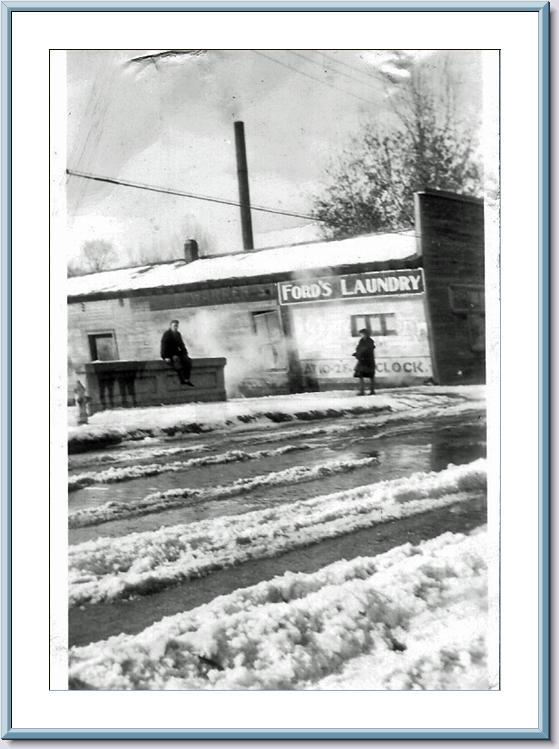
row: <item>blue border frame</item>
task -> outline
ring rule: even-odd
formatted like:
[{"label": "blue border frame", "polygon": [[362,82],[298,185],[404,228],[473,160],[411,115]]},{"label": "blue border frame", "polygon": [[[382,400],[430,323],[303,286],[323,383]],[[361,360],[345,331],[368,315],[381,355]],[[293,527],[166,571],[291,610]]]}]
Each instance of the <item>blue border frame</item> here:
[{"label": "blue border frame", "polygon": [[[550,8],[548,0],[447,0],[443,3],[420,0],[321,0],[317,4],[298,0],[261,0],[261,6],[241,0],[184,0],[177,2],[146,0],[125,3],[114,0],[73,0],[72,4],[61,2],[32,2],[2,1],[2,164],[2,243],[1,266],[2,312],[2,373],[1,386],[2,408],[2,653],[2,738],[7,740],[60,739],[129,739],[254,740],[281,739],[287,740],[402,739],[436,740],[449,739],[502,739],[550,740],[550,464],[549,460],[550,416],[549,372],[550,368],[550,227],[550,89]],[[61,12],[108,11],[131,12],[210,11],[231,11],[396,12],[401,11],[434,12],[483,11],[537,11],[539,16],[539,301],[539,398],[540,420],[539,446],[540,634],[540,728],[522,731],[454,729],[383,730],[257,729],[186,730],[72,729],[15,729],[11,727],[11,456],[11,185],[12,173],[11,150],[11,17],[13,12]]]},{"label": "blue border frame", "polygon": [[303,0],[265,0],[259,5],[248,0],[179,0],[138,0],[128,3],[115,0],[74,0],[66,3],[56,0],[49,2],[26,2],[26,0],[8,0],[2,3],[2,10],[11,26],[11,12],[24,11],[90,12],[95,11],[143,12],[212,11],[256,11],[260,12],[285,11],[334,11],[351,11],[364,12],[371,11],[396,12],[405,10],[421,12],[508,11],[546,11],[549,16],[549,4],[547,0],[508,0],[504,3],[497,0],[446,0],[442,2],[418,0],[322,0],[313,3]]}]

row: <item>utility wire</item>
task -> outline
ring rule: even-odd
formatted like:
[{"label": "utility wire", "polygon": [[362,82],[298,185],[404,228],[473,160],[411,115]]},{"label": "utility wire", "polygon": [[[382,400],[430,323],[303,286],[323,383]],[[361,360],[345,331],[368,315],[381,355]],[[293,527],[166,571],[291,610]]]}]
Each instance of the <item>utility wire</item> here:
[{"label": "utility wire", "polygon": [[[367,75],[368,81],[361,80],[358,78],[343,71],[330,67],[325,66],[324,64],[310,57],[304,55],[294,50],[288,50],[289,54],[296,56],[321,68],[325,72],[345,77],[354,82],[362,86],[370,86],[374,83],[379,83],[373,78]],[[322,56],[335,62],[336,60],[320,52]]]},{"label": "utility wire", "polygon": [[363,97],[341,88],[329,82],[301,70],[300,69],[257,50],[251,50],[256,54],[276,63],[292,71],[331,88],[368,104],[372,104],[372,101]]},{"label": "utility wire", "polygon": [[[146,190],[154,192],[172,195],[232,206],[239,207],[240,203],[236,201],[193,193],[167,188],[150,185],[144,183],[134,182],[107,177],[94,175],[70,169],[66,169],[66,175],[122,186]],[[282,215],[314,221],[322,221],[315,217],[301,213],[288,211],[255,205],[251,204],[251,209],[257,211]]]},{"label": "utility wire", "polygon": [[337,59],[335,56],[329,55],[322,51],[318,52],[325,58],[337,64],[355,72],[364,77],[370,82],[381,83],[381,79],[382,80],[378,74],[370,74],[364,71],[353,65],[351,65],[342,60]]},{"label": "utility wire", "polygon": [[[239,207],[240,203],[236,201],[208,196],[135,182],[113,178],[89,174],[66,168],[66,175],[100,182],[150,191],[165,194],[183,197],[232,206]],[[251,210],[299,218],[315,222],[332,224],[341,228],[346,227],[346,223],[336,222],[301,213],[284,211],[283,210],[251,205]],[[376,232],[368,232],[368,234],[400,234],[410,236],[419,236],[409,230],[401,229],[389,229]]]}]

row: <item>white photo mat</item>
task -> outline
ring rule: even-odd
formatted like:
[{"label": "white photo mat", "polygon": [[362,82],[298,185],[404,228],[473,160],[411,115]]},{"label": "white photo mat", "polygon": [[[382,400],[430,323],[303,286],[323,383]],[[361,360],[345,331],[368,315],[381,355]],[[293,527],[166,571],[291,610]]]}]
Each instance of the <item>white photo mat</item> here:
[{"label": "white photo mat", "polygon": [[[232,735],[237,731],[312,733],[464,734],[538,733],[542,723],[541,638],[542,591],[539,466],[541,454],[539,415],[540,379],[540,331],[539,224],[541,203],[539,168],[539,12],[492,11],[382,12],[273,11],[157,12],[13,12],[12,13],[12,388],[12,645],[11,728],[20,730],[89,732],[93,738],[98,731],[153,732],[177,731]],[[489,528],[500,540],[500,598],[493,596],[500,613],[500,690],[491,691],[429,692],[202,692],[85,692],[50,689],[52,667],[65,656],[64,609],[66,601],[66,320],[64,216],[60,200],[65,164],[59,157],[64,150],[64,90],[48,84],[63,80],[63,60],[48,51],[85,48],[330,49],[488,49],[487,62],[500,56],[500,65],[485,65],[486,147],[492,166],[501,174],[501,221],[499,233],[498,206],[488,206],[486,239],[487,319],[501,322],[488,327],[488,424]],[[57,197],[56,209],[49,208],[49,190]],[[56,623],[49,643],[50,610]],[[51,147],[58,151],[50,165],[49,118]],[[500,142],[494,125],[500,116]]]}]

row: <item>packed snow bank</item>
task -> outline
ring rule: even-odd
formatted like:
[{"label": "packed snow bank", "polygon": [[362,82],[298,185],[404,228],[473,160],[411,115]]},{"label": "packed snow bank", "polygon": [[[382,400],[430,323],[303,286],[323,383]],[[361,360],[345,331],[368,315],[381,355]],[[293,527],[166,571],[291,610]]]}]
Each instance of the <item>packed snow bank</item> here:
[{"label": "packed snow bank", "polygon": [[204,433],[232,426],[258,422],[272,424],[298,419],[306,421],[324,418],[363,413],[380,413],[392,410],[386,398],[372,396],[356,399],[354,393],[350,396],[344,392],[345,398],[337,394],[333,404],[331,394],[309,394],[240,399],[214,403],[199,403],[147,408],[107,410],[95,414],[88,425],[68,427],[68,447],[70,453],[80,452],[107,445],[113,445],[125,440],[139,440],[147,437],[172,436],[177,434]]},{"label": "packed snow bank", "polygon": [[[243,429],[234,431],[228,438],[236,444],[255,443],[262,444],[277,442],[287,438],[292,442],[299,438],[309,438],[325,435],[336,435],[358,431],[366,431],[372,436],[381,437],[387,434],[394,434],[400,426],[404,431],[415,427],[418,419],[425,420],[433,418],[451,419],[457,416],[467,417],[473,415],[479,416],[483,411],[483,402],[475,400],[464,400],[460,398],[453,401],[452,405],[448,405],[448,398],[443,402],[437,401],[437,405],[408,408],[393,412],[384,412],[380,414],[364,414],[362,418],[357,415],[348,423],[326,424],[314,427],[306,426],[302,427],[292,424],[285,428],[276,427],[270,430],[260,430],[256,439],[253,429]],[[139,445],[133,446],[128,443],[129,449],[114,448],[107,452],[84,452],[69,456],[69,468],[76,469],[81,466],[96,465],[106,463],[112,464],[170,457],[174,455],[203,453],[211,449],[207,443],[197,443],[192,445],[162,446],[159,440],[167,438],[163,437],[156,438],[145,437],[149,446]]]},{"label": "packed snow bank", "polygon": [[353,391],[334,391],[254,398],[237,399],[216,403],[198,403],[148,408],[122,409],[102,411],[91,417],[90,424],[72,427],[68,431],[68,448],[70,453],[76,453],[118,443],[123,441],[190,433],[202,433],[244,424],[270,424],[296,420],[306,421],[367,413],[373,414],[384,413],[435,406],[443,407],[463,402],[476,402],[481,409],[484,401],[484,389],[480,386],[464,386],[453,388],[428,387],[386,391],[381,394],[359,398]]},{"label": "packed snow bank", "polygon": [[[259,433],[257,439],[259,444],[277,442],[283,439],[288,439],[292,442],[299,438],[309,439],[322,436],[338,436],[344,434],[354,434],[358,432],[367,432],[367,438],[380,438],[417,430],[418,420],[425,421],[437,418],[441,424],[445,421],[460,416],[465,420],[474,416],[479,420],[482,414],[482,409],[478,402],[460,402],[456,405],[440,404],[433,406],[402,410],[396,412],[351,419],[350,423],[341,423],[327,424],[315,427],[292,427],[288,429],[275,429],[267,433]],[[242,443],[255,438],[253,433],[242,433],[231,437],[233,441]]]},{"label": "packed snow bank", "polygon": [[206,575],[217,569],[235,565],[249,560],[276,556],[286,551],[357,530],[447,505],[468,501],[486,491],[486,461],[480,459],[468,465],[452,466],[438,473],[418,473],[406,478],[387,481],[239,515],[222,517],[114,538],[102,538],[71,546],[69,550],[69,605],[108,600],[150,593],[177,582]]},{"label": "packed snow bank", "polygon": [[143,498],[129,500],[125,502],[110,501],[97,507],[81,509],[69,513],[69,527],[74,528],[95,525],[122,518],[140,516],[174,508],[200,501],[214,501],[248,493],[259,487],[266,486],[274,486],[301,483],[351,471],[378,463],[378,457],[356,459],[332,460],[311,466],[294,466],[283,470],[252,477],[240,478],[228,484],[205,488],[193,488],[187,487],[152,493]]},{"label": "packed snow bank", "polygon": [[[337,562],[311,574],[290,573],[220,597],[189,612],[162,619],[136,635],[121,635],[69,650],[69,683],[71,688],[117,689],[276,689],[345,688],[344,680],[355,679],[365,655],[370,688],[397,689],[489,689],[486,670],[486,532],[469,536],[449,533],[415,546],[406,544],[379,556]],[[467,626],[459,626],[463,616]]]},{"label": "packed snow bank", "polygon": [[98,483],[113,483],[153,476],[168,472],[181,472],[197,467],[238,462],[244,462],[264,458],[277,457],[290,452],[308,450],[312,446],[307,444],[287,445],[279,448],[249,452],[237,450],[231,450],[221,454],[204,456],[183,461],[176,461],[168,463],[156,463],[145,465],[136,465],[119,468],[111,467],[103,471],[78,474],[68,477],[68,491],[74,491]]},{"label": "packed snow bank", "polygon": [[485,614],[485,602],[472,597],[465,601],[459,600],[451,603],[435,617],[429,612],[412,620],[405,645],[397,640],[393,649],[357,657],[345,664],[340,673],[331,674],[315,683],[304,685],[316,689],[367,689],[371,690],[388,689],[406,690],[411,689],[486,689],[496,686],[489,683],[486,650],[486,638],[487,622]]}]

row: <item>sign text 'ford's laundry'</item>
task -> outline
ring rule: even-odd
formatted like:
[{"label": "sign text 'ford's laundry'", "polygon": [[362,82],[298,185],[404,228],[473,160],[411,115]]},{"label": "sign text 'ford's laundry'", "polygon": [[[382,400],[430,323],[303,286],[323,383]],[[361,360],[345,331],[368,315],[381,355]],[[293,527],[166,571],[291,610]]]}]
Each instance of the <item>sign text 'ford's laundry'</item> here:
[{"label": "sign text 'ford's laundry'", "polygon": [[282,282],[278,284],[279,303],[283,305],[287,305],[314,302],[339,301],[339,300],[385,296],[420,294],[424,292],[424,283],[423,270],[421,268],[412,270],[398,270],[313,278]]}]

